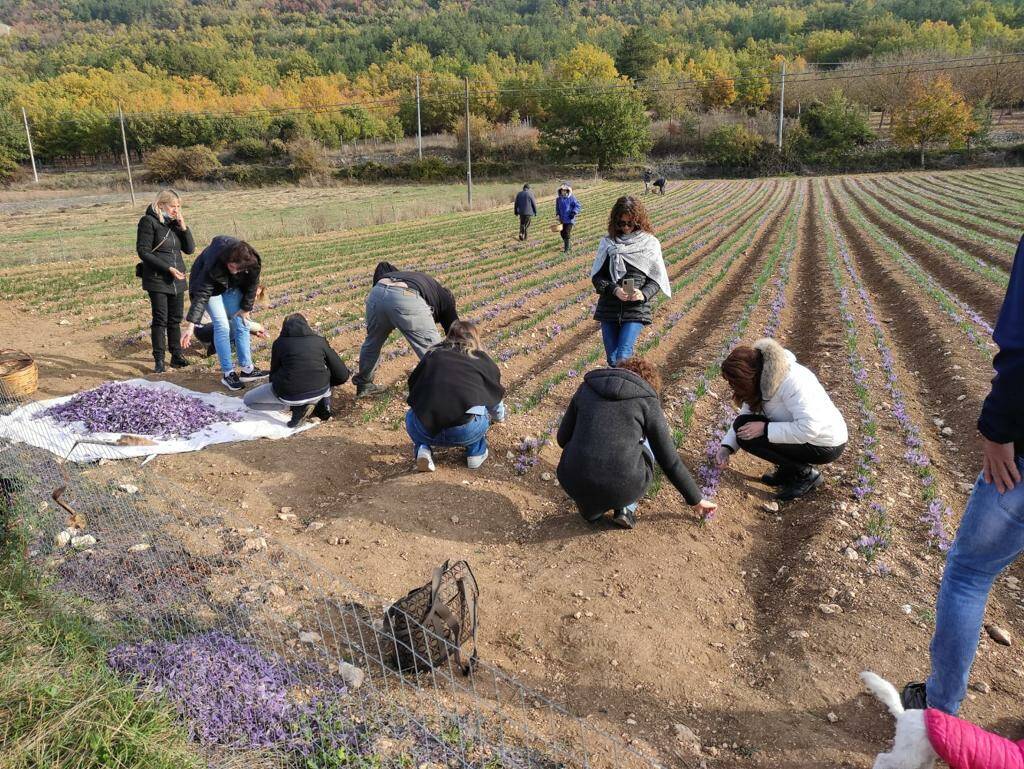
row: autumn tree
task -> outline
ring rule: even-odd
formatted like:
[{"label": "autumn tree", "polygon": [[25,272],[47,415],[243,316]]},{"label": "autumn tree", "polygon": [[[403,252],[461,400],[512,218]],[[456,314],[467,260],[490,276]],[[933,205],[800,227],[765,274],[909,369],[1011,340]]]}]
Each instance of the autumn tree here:
[{"label": "autumn tree", "polygon": [[959,92],[955,90],[948,76],[940,75],[929,83],[916,79],[913,83],[906,103],[894,113],[892,128],[893,139],[902,147],[918,147],[923,168],[926,148],[931,144],[946,143],[954,147],[963,145],[969,134],[976,129],[976,124],[970,107]]},{"label": "autumn tree", "polygon": [[541,127],[541,142],[552,156],[560,160],[570,156],[596,161],[599,170],[604,170],[614,163],[627,158],[639,158],[651,148],[650,127],[642,95],[638,90],[624,84],[619,89],[595,90],[582,86],[577,89],[552,91],[548,95],[546,110],[549,116]]}]

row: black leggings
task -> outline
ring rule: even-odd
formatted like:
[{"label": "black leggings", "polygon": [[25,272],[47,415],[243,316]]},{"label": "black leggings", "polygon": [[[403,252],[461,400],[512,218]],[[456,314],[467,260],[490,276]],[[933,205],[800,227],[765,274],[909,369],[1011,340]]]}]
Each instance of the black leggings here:
[{"label": "black leggings", "polygon": [[570,248],[571,241],[570,241],[573,224],[571,223],[563,223],[561,232],[561,236],[564,242],[564,250],[568,251]]},{"label": "black leggings", "polygon": [[520,238],[525,239],[528,234],[528,230],[532,221],[532,215],[520,215]]},{"label": "black leggings", "polygon": [[183,319],[184,309],[184,294],[171,294],[149,291],[152,315],[151,328],[151,339],[154,358],[162,359],[169,348],[173,355],[181,355],[180,337],[181,339],[180,325]]},{"label": "black leggings", "polygon": [[[765,416],[757,414],[742,414],[734,421],[733,426],[737,431],[737,442],[739,447],[753,455],[779,466],[784,473],[802,473],[807,471],[810,465],[824,465],[836,461],[843,453],[846,444],[834,447],[823,447],[807,443],[801,444],[781,444],[768,442],[767,425],[769,421]],[[756,439],[748,440],[739,438],[738,429],[749,422],[763,422],[766,426],[765,432]]]}]

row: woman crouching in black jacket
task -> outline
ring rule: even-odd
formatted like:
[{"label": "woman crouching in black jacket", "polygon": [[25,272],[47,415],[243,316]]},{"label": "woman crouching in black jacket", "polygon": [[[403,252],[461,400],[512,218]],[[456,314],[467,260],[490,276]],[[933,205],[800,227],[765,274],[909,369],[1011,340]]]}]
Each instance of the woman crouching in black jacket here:
[{"label": "woman crouching in black jacket", "polygon": [[311,415],[325,421],[333,416],[330,409],[331,389],[348,381],[351,373],[324,337],[317,335],[302,314],[294,313],[284,319],[280,335],[272,345],[269,381],[247,392],[243,399],[246,406],[256,410],[275,411],[290,407],[292,415],[287,427],[296,428]]},{"label": "woman crouching in black jacket", "polygon": [[621,361],[616,368],[599,369],[589,372],[573,397],[559,427],[556,438],[563,451],[557,470],[558,481],[576,504],[581,515],[590,523],[597,523],[609,509],[613,510],[613,523],[624,528],[634,528],[637,504],[653,480],[655,461],[688,503],[705,514],[715,511],[717,504],[705,500],[677,453],[660,402],[660,378],[652,365],[640,357]]},{"label": "woman crouching in black jacket", "polygon": [[486,434],[492,419],[498,423],[505,419],[504,394],[498,367],[482,349],[477,325],[471,322],[455,320],[451,325],[444,341],[429,349],[408,378],[409,391],[406,429],[413,442],[417,469],[424,472],[435,470],[431,446],[461,446],[466,448],[467,465],[471,469],[478,469],[488,457]]}]

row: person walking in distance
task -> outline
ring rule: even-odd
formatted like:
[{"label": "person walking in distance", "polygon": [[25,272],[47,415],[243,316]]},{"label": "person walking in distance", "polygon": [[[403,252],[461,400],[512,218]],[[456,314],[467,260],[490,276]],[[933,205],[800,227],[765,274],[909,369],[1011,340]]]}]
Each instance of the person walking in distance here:
[{"label": "person walking in distance", "polygon": [[[190,277],[190,306],[181,345],[187,346],[191,341],[196,323],[201,322],[204,312],[208,312],[214,327],[214,343],[222,373],[221,383],[231,391],[243,390],[246,383],[266,378],[268,374],[253,364],[248,323],[260,284],[261,258],[257,251],[248,243],[229,236],[220,235],[215,237],[194,263]],[[232,361],[232,341],[238,358],[239,372],[235,371]]]},{"label": "person walking in distance", "polygon": [[1024,553],[1024,419],[1024,237],[1018,245],[1005,298],[992,336],[999,349],[993,363],[995,374],[977,424],[982,440],[981,472],[977,478],[946,561],[938,593],[933,637],[930,644],[931,674],[925,683],[910,683],[904,688],[901,698],[905,708],[934,708],[955,716],[966,693],[969,676],[977,651],[987,600],[995,579]]},{"label": "person walking in distance", "polygon": [[739,414],[723,439],[716,460],[721,469],[729,464],[731,455],[741,448],[753,455],[777,465],[774,472],[763,475],[761,481],[767,485],[781,488],[775,497],[784,501],[796,499],[821,485],[823,476],[812,465],[824,465],[836,461],[845,449],[848,433],[845,420],[813,372],[798,363],[795,356],[772,339],[765,337],[752,346],[740,345],[733,349],[722,364],[721,373],[733,392],[734,403],[740,407]]},{"label": "person walking in distance", "polygon": [[272,345],[269,381],[247,392],[243,399],[246,406],[256,410],[274,411],[291,409],[290,428],[298,427],[312,415],[324,422],[333,416],[330,407],[331,389],[348,381],[352,374],[324,337],[317,334],[302,314],[293,312],[284,319],[280,335]]},{"label": "person walking in distance", "polygon": [[557,467],[557,479],[587,522],[596,524],[612,509],[614,525],[630,529],[635,526],[637,505],[654,479],[655,464],[660,466],[666,477],[683,496],[687,503],[700,511],[702,516],[712,513],[718,505],[702,498],[700,490],[678,455],[660,401],[661,380],[653,365],[640,357],[622,361],[616,367],[589,371],[571,400],[557,432],[556,439],[563,451]]},{"label": "person walking in distance", "polygon": [[395,328],[400,331],[418,357],[422,359],[428,349],[442,341],[436,327],[439,322],[446,335],[458,317],[455,299],[450,291],[433,278],[421,272],[400,269],[389,262],[383,261],[376,266],[365,307],[367,334],[359,354],[359,370],[353,380],[357,388],[356,397],[370,397],[385,390],[373,381],[382,348]]},{"label": "person walking in distance", "polygon": [[650,184],[653,178],[653,174],[650,168],[645,168],[642,174],[642,180],[644,184],[644,193],[647,194],[649,193]]},{"label": "person walking in distance", "polygon": [[569,253],[571,246],[571,232],[581,209],[581,204],[573,193],[571,186],[567,183],[562,183],[558,189],[558,194],[555,201],[556,215],[558,221],[561,225],[560,233],[564,244],[563,253]]},{"label": "person walking in distance", "polygon": [[427,351],[407,380],[409,389],[406,429],[413,443],[413,451],[419,472],[429,472],[435,469],[432,452],[434,446],[465,446],[467,465],[471,469],[478,469],[488,457],[487,432],[492,421],[501,422],[505,419],[504,393],[498,367],[482,348],[478,327],[472,322],[458,320],[453,322],[444,340]]},{"label": "person walking in distance", "polygon": [[520,192],[516,195],[514,207],[514,212],[519,218],[519,240],[526,240],[531,222],[533,217],[537,215],[537,208],[535,198],[529,184],[525,184]]},{"label": "person walking in distance", "polygon": [[180,326],[183,317],[186,286],[186,269],[182,254],[192,254],[195,250],[194,236],[185,223],[179,195],[171,188],[160,191],[137,225],[136,251],[140,261],[136,268],[136,274],[142,281],[142,286],[149,296],[151,307],[151,341],[156,373],[164,373],[166,352],[170,350],[172,367],[180,368],[188,365],[180,343]]},{"label": "person walking in distance", "polygon": [[671,287],[658,239],[651,232],[652,228],[644,204],[634,196],[624,196],[615,201],[608,220],[608,235],[601,239],[591,271],[592,282],[599,297],[594,316],[600,324],[608,365],[612,366],[632,356],[635,344],[643,327],[650,324],[653,318],[652,300],[659,292],[671,297]]}]

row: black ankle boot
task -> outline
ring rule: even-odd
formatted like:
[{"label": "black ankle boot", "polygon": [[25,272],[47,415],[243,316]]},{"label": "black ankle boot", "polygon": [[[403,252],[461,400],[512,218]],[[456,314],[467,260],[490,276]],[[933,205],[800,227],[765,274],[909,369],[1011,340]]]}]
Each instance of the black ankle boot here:
[{"label": "black ankle boot", "polygon": [[291,407],[291,418],[287,424],[288,427],[293,429],[299,427],[307,419],[315,407],[311,404],[307,405],[295,406]]},{"label": "black ankle boot", "polygon": [[332,418],[332,412],[327,401],[321,400],[316,405],[313,411],[313,415],[322,421],[326,421]]},{"label": "black ankle boot", "polygon": [[179,352],[171,354],[170,365],[173,368],[183,368],[189,366],[189,362],[184,355]]},{"label": "black ankle boot", "polygon": [[155,366],[155,373],[165,373],[166,370],[164,356],[160,355],[161,356],[154,356]]},{"label": "black ankle boot", "polygon": [[791,501],[808,493],[818,487],[824,482],[820,472],[812,468],[808,467],[806,471],[797,475],[792,479],[780,490],[775,497],[781,501]]}]

